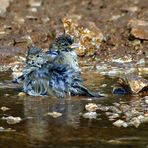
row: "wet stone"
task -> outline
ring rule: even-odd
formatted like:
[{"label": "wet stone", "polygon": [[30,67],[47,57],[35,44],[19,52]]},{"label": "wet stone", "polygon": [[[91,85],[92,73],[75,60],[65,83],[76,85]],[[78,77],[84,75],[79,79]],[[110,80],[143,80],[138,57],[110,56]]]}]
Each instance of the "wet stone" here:
[{"label": "wet stone", "polygon": [[114,126],[119,127],[127,127],[128,126],[127,123],[122,120],[118,119],[120,120],[115,121],[113,124]]},{"label": "wet stone", "polygon": [[0,3],[0,16],[3,16],[10,4],[10,1],[12,0],[1,0]]},{"label": "wet stone", "polygon": [[109,116],[109,119],[113,119],[121,117],[118,115],[120,114],[111,114],[113,115]]},{"label": "wet stone", "polygon": [[143,116],[145,117],[141,119],[141,123],[148,123],[148,116]]},{"label": "wet stone", "polygon": [[98,106],[94,103],[90,103],[86,105],[85,108],[87,111],[91,112],[95,112],[98,108]]},{"label": "wet stone", "polygon": [[138,128],[141,123],[139,118],[138,120],[137,116],[136,118],[135,116],[134,119],[133,117],[129,123],[129,125],[134,126],[137,128]]},{"label": "wet stone", "polygon": [[7,107],[4,107],[4,106],[0,108],[1,110],[5,112],[6,111],[11,110]]},{"label": "wet stone", "polygon": [[4,128],[2,127],[0,127],[0,132],[4,131]]},{"label": "wet stone", "polygon": [[114,113],[118,113],[119,114],[123,112],[116,107],[114,106],[109,106],[109,110],[110,110]]},{"label": "wet stone", "polygon": [[128,25],[131,29],[131,30],[130,34],[135,37],[135,38],[148,40],[148,21],[138,20],[130,20],[128,24]]},{"label": "wet stone", "polygon": [[62,116],[62,113],[56,112],[48,112],[47,115],[54,117],[52,118],[57,118]]},{"label": "wet stone", "polygon": [[42,3],[42,1],[40,0],[29,0],[29,5],[32,7],[40,7]]},{"label": "wet stone", "polygon": [[94,119],[98,118],[97,117],[97,113],[95,112],[88,112],[83,114],[83,118]]},{"label": "wet stone", "polygon": [[21,92],[17,95],[20,97],[25,97],[26,95],[26,93],[22,92]]},{"label": "wet stone", "polygon": [[121,8],[121,11],[124,12],[134,12],[138,11],[138,7],[136,6],[130,6],[128,7],[129,6]]},{"label": "wet stone", "polygon": [[144,99],[146,104],[148,104],[148,96],[145,96]]},{"label": "wet stone", "polygon": [[109,107],[107,106],[105,106],[98,104],[98,110],[105,111],[105,112],[109,110]]},{"label": "wet stone", "polygon": [[19,117],[16,117],[11,116],[7,117],[2,117],[2,119],[7,121],[8,124],[16,124],[21,122],[23,120]]},{"label": "wet stone", "polygon": [[6,130],[4,127],[0,127],[0,132],[13,132],[16,131],[10,128],[6,128]]},{"label": "wet stone", "polygon": [[11,95],[9,94],[4,94],[5,97],[9,97]]}]

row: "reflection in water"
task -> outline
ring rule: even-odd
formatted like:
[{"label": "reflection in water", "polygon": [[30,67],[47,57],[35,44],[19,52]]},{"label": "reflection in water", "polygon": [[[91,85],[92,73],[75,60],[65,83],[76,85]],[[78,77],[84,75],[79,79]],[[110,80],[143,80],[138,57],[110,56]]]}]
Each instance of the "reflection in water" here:
[{"label": "reflection in water", "polygon": [[48,111],[49,106],[49,102],[48,99],[44,98],[27,97],[24,101],[24,113],[26,118],[27,118],[31,117],[30,118],[27,123],[28,134],[30,135],[30,139],[31,141],[36,140],[41,140],[45,139],[46,135],[46,131],[47,131],[48,124],[46,120],[44,120],[44,116]]},{"label": "reflection in water", "polygon": [[[35,141],[44,141],[48,135],[49,136],[51,134],[48,128],[51,125],[65,126],[66,125],[74,127],[78,127],[79,126],[79,122],[80,112],[82,112],[82,106],[83,106],[80,100],[71,100],[71,98],[67,99],[59,99],[43,97],[27,97],[24,101],[24,113],[26,118],[29,118],[27,122],[28,135],[30,136],[30,142],[32,143]],[[53,111],[62,113],[62,116],[54,120],[54,119],[46,114],[49,112],[53,112]]]},{"label": "reflection in water", "polygon": [[[105,98],[101,98],[92,100],[89,99],[91,98],[75,97],[63,99],[58,99],[47,97],[34,97],[28,96],[22,100],[22,98],[17,96],[18,90],[12,88],[10,89],[0,89],[0,107],[5,106],[10,108],[10,111],[6,112],[7,114],[24,119],[24,116],[29,119],[24,120],[20,123],[12,126],[0,120],[0,126],[5,128],[11,127],[16,131],[12,133],[10,132],[5,133],[1,132],[0,135],[0,147],[11,147],[19,148],[28,146],[33,148],[52,147],[63,148],[68,147],[73,147],[77,148],[84,147],[103,147],[101,148],[110,147],[112,148],[117,147],[137,147],[141,148],[146,146],[148,142],[147,139],[148,135],[147,130],[147,124],[141,124],[139,128],[117,128],[112,125],[112,121],[108,121],[108,119],[104,112],[98,111],[98,118],[93,120],[85,119],[79,113],[86,113],[85,106],[88,102],[90,102],[107,106],[109,105],[113,106],[115,102],[119,103],[121,101],[124,106],[126,101],[128,105],[133,107],[138,105],[137,101],[141,100],[139,97],[127,95],[123,96],[116,96],[111,94],[112,85],[118,80],[114,78],[105,77],[105,79],[101,79],[97,74],[88,73],[88,75],[84,74],[86,79],[85,84],[90,87],[89,90],[99,90],[100,88],[103,93],[109,94],[109,96]],[[54,111],[62,113],[62,116],[55,119],[46,114],[49,112],[53,112]],[[103,84],[107,84],[107,87],[99,87]],[[2,117],[6,113],[0,111]],[[5,96],[6,92],[10,96]]]}]

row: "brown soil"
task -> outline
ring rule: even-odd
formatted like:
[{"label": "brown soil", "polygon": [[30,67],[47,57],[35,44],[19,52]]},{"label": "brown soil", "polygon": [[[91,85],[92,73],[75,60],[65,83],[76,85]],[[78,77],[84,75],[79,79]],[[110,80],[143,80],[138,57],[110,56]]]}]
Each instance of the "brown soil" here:
[{"label": "brown soil", "polygon": [[[55,38],[56,34],[64,31],[62,21],[61,21],[64,16],[69,16],[74,14],[82,16],[81,23],[86,22],[94,22],[98,28],[100,28],[104,35],[106,39],[101,45],[101,49],[96,52],[95,56],[97,62],[102,61],[106,59],[125,57],[129,57],[136,60],[142,57],[146,58],[148,55],[147,48],[148,50],[148,41],[144,39],[136,39],[130,35],[130,30],[128,27],[128,22],[132,19],[140,19],[148,21],[148,1],[146,0],[107,0],[55,0],[42,0],[41,6],[37,7],[36,11],[35,9],[29,5],[29,0],[22,0],[24,1],[17,0],[13,0],[10,4],[5,14],[0,17],[0,29],[6,33],[0,33],[0,63],[5,64],[13,62],[15,55],[25,55],[26,47],[33,43],[42,48],[47,49],[51,41]],[[136,10],[130,9],[130,8],[136,7]],[[30,35],[32,43],[28,38]],[[90,59],[94,59],[94,55],[93,58],[91,57]],[[84,57],[80,59],[85,59]]]}]

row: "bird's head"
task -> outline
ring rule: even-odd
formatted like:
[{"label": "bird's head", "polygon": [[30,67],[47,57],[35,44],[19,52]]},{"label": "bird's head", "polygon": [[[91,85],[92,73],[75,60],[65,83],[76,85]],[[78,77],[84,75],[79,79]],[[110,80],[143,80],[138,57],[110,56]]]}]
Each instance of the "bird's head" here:
[{"label": "bird's head", "polygon": [[67,34],[63,34],[61,35],[55,39],[54,43],[50,45],[52,46],[49,48],[53,48],[54,50],[58,49],[57,50],[61,49],[65,49],[63,50],[68,49],[78,48],[79,47],[78,44],[74,43],[74,39],[69,35]]},{"label": "bird's head", "polygon": [[42,49],[34,46],[30,47],[29,46],[27,53],[26,60],[26,64],[27,64],[31,66],[40,67],[45,63],[46,63],[47,59],[46,57],[45,59],[46,56]]},{"label": "bird's head", "polygon": [[67,47],[73,44],[74,43],[74,39],[69,35],[67,34],[63,34],[61,35],[55,39],[55,43],[59,45],[59,46],[66,47]]}]

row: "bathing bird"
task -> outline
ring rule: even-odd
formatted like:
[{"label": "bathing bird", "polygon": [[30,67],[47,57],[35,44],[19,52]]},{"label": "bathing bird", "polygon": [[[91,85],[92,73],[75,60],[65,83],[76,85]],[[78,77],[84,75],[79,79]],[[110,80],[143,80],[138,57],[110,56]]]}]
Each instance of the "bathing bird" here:
[{"label": "bathing bird", "polygon": [[50,55],[54,57],[55,57],[55,62],[59,64],[67,64],[71,67],[76,71],[79,72],[81,71],[78,63],[78,59],[77,55],[75,51],[75,48],[78,48],[79,46],[78,44],[74,43],[74,39],[69,35],[67,34],[63,34],[61,35],[54,40],[53,43],[50,44],[49,48],[50,49],[46,52]]},{"label": "bathing bird", "polygon": [[92,92],[87,89],[83,84],[83,80],[82,80],[77,58],[76,54],[73,48],[69,46],[73,45],[73,39],[68,35],[64,34],[55,39],[55,40],[50,46],[49,51],[45,52],[40,48],[34,46],[29,48],[26,57],[26,65],[23,71],[21,76],[15,81],[19,82],[22,81],[23,83],[23,90],[28,94],[34,96],[41,96],[48,95],[55,96],[59,98],[62,98],[66,96],[80,95],[84,96],[93,97],[101,97],[101,95],[97,92]]}]

